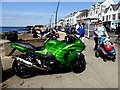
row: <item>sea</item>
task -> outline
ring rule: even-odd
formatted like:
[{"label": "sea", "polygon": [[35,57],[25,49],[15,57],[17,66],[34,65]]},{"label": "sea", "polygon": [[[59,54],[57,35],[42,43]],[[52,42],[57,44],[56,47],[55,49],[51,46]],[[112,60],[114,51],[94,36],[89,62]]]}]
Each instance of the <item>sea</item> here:
[{"label": "sea", "polygon": [[21,29],[25,29],[25,27],[0,27],[0,33],[5,32],[14,31],[18,31],[16,32],[21,33],[27,32],[29,31],[23,30],[18,30]]}]

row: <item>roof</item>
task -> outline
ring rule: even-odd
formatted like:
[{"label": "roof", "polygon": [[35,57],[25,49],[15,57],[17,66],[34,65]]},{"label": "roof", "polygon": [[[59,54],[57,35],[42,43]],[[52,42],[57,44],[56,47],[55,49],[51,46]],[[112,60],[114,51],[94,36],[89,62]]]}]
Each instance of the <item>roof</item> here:
[{"label": "roof", "polygon": [[78,15],[77,18],[82,16],[84,14],[82,13]]},{"label": "roof", "polygon": [[90,6],[93,7],[95,7],[95,5]]},{"label": "roof", "polygon": [[118,10],[118,9],[120,6],[119,2],[118,4],[111,4],[112,7],[114,11]]},{"label": "roof", "polygon": [[78,11],[74,12],[70,14],[74,14],[73,15],[77,13]]},{"label": "roof", "polygon": [[66,16],[67,17],[71,16],[69,15],[74,15],[79,11],[74,11],[76,12],[73,12]]},{"label": "roof", "polygon": [[95,5],[92,5],[91,8],[94,9],[95,9]]},{"label": "roof", "polygon": [[[111,4],[112,7],[114,11],[117,11],[120,6],[119,2],[118,4]],[[109,5],[109,7],[105,9],[104,13],[107,13],[110,7]]]},{"label": "roof", "polygon": [[66,21],[62,19],[61,19],[58,21]]},{"label": "roof", "polygon": [[104,1],[100,2],[98,2],[98,4],[102,4]]},{"label": "roof", "polygon": [[109,7],[105,9],[104,13],[107,13],[109,9],[110,5]]},{"label": "roof", "polygon": [[81,11],[83,13],[80,13],[77,17],[85,16],[89,16],[88,15],[89,10],[86,9]]}]

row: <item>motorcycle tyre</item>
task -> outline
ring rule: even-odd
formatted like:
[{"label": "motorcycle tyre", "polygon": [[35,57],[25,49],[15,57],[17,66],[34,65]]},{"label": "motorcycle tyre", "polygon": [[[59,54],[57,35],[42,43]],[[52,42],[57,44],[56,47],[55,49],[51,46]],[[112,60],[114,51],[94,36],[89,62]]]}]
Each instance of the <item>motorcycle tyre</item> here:
[{"label": "motorcycle tyre", "polygon": [[[23,78],[28,78],[32,76],[33,76],[33,72],[32,68],[30,68],[24,65],[17,62],[17,60],[14,60],[12,67],[13,71],[18,77]],[[21,70],[21,68],[22,68],[22,69]],[[23,69],[25,70],[22,70]]]},{"label": "motorcycle tyre", "polygon": [[72,71],[75,73],[81,73],[86,69],[86,65],[85,58],[81,58],[83,59],[76,60],[73,64],[72,67]]}]

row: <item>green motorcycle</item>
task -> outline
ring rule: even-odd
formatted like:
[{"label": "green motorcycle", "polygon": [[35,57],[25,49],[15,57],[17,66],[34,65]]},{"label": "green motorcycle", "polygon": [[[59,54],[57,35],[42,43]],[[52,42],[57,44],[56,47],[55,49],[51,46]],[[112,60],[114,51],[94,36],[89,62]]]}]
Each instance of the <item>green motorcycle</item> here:
[{"label": "green motorcycle", "polygon": [[18,57],[16,57],[14,61],[12,66],[14,73],[18,76],[22,78],[26,78],[30,77],[34,74],[36,70],[42,73],[43,72],[51,72],[58,71],[66,69],[67,70],[71,70],[75,73],[80,73],[84,71],[86,67],[86,63],[83,53],[82,55],[82,51],[86,48],[85,47],[84,43],[79,40],[80,39],[75,36],[69,35],[64,38],[66,39],[62,41],[56,40],[50,40],[45,43],[44,46],[38,47],[36,47],[28,43],[12,42],[10,44],[13,48],[18,50],[22,52],[26,52],[26,54],[22,54]]}]

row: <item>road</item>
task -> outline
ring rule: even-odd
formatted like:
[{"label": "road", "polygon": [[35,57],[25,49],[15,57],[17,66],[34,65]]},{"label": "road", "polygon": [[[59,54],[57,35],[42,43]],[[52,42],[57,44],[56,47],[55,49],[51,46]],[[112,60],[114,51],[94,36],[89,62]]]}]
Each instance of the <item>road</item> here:
[{"label": "road", "polygon": [[[57,74],[43,75],[38,75],[30,78],[24,79],[22,79],[13,74],[11,67],[13,60],[12,58],[8,57],[4,58],[3,61],[4,76],[4,80],[2,84],[2,87],[5,88],[118,88],[118,45],[116,45],[116,48],[117,58],[115,62],[109,61],[105,62],[100,58],[96,58],[94,55],[93,46],[94,48],[94,43],[92,38],[90,39],[85,39],[85,42],[86,48],[83,52],[85,56],[87,63],[87,67],[85,71],[81,73],[76,74],[72,72],[62,73]],[[60,31],[60,35],[62,40],[65,34],[61,32]]]}]

